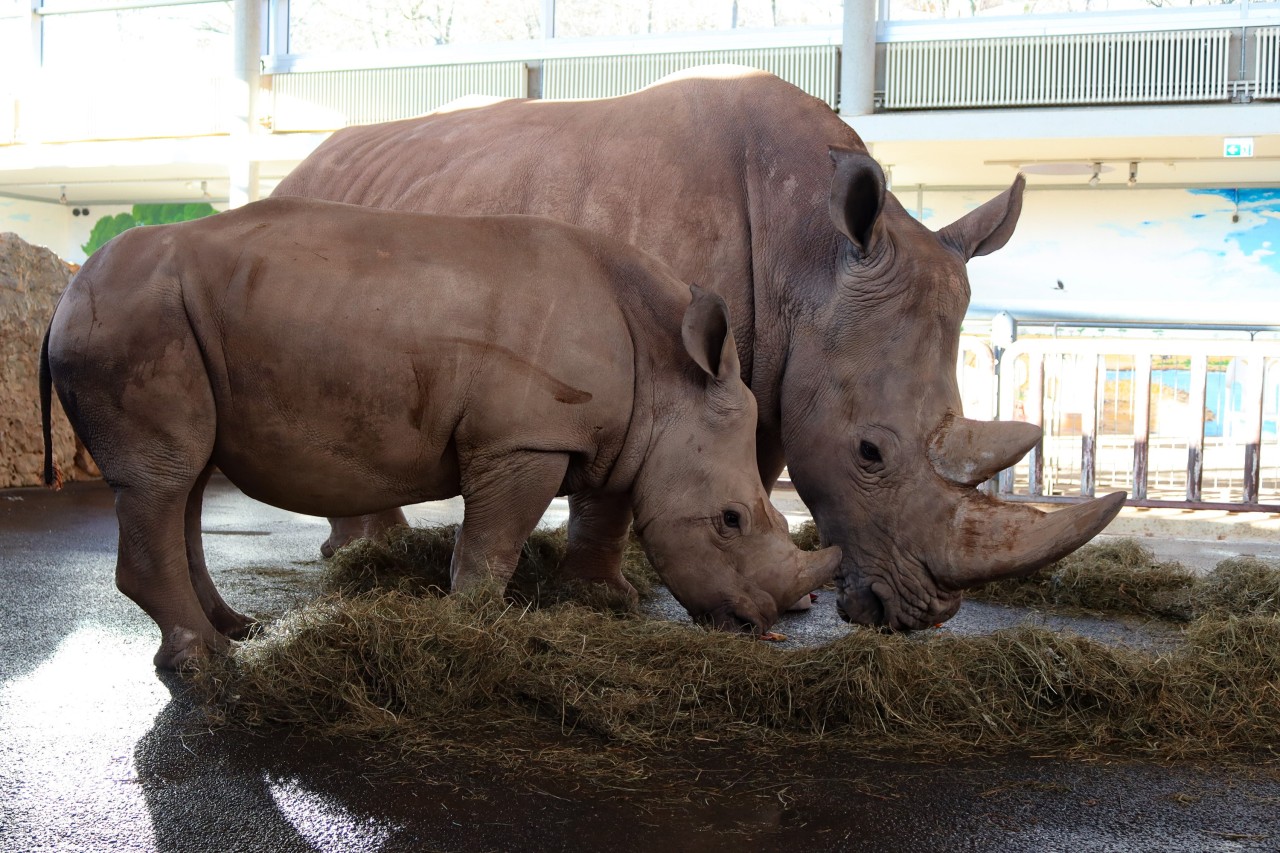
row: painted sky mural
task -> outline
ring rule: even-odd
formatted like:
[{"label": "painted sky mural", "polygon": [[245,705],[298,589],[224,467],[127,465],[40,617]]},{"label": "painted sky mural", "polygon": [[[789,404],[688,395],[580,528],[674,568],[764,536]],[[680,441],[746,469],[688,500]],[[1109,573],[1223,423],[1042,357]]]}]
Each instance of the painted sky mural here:
[{"label": "painted sky mural", "polygon": [[[1134,188],[1118,190],[1028,190],[1016,235],[1003,250],[969,263],[974,309],[1007,310],[1015,315],[1075,315],[1083,318],[1280,325],[1280,188],[1188,190]],[[989,198],[991,193],[926,193],[922,221],[936,230]]]}]

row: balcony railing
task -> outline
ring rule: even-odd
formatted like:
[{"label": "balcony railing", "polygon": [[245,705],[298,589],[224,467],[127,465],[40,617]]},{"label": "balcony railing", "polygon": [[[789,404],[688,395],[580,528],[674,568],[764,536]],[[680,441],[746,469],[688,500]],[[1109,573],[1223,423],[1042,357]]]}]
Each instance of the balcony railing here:
[{"label": "balcony railing", "polygon": [[887,44],[884,105],[886,109],[1014,107],[1056,105],[1150,104],[1171,102],[1224,101],[1230,97],[1230,50],[1233,31],[1224,29],[1149,33],[1114,33],[902,42]]},{"label": "balcony railing", "polygon": [[[889,22],[879,25],[880,103],[885,110],[1023,107],[1041,105],[1200,103],[1280,98],[1280,3],[1244,4],[1116,15],[1108,13],[920,22]],[[810,29],[596,39],[552,39],[481,46],[447,45],[420,53],[347,56],[275,55],[264,57],[264,96],[258,100],[267,127],[275,131],[324,130],[418,115],[465,94],[517,97],[585,98],[617,95],[643,87],[667,73],[697,64],[731,62],[770,70],[835,107],[839,102],[840,27]],[[239,103],[227,104],[228,83],[175,77],[149,78],[140,96],[138,86],[122,87],[119,97],[100,92],[89,102],[70,97],[44,75],[33,75],[30,83],[18,83],[16,95],[0,96],[0,144],[160,136],[193,136],[226,133]],[[53,105],[78,103],[74,112]]]}]

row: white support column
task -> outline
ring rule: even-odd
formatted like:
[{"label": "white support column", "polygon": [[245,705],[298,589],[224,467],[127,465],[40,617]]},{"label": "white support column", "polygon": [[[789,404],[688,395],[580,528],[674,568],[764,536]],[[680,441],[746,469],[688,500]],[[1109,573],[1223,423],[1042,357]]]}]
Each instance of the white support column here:
[{"label": "white support column", "polygon": [[876,28],[876,14],[877,0],[845,0],[843,15],[843,41],[841,55],[841,64],[839,112],[842,116],[854,116],[871,114],[874,110]]},{"label": "white support column", "polygon": [[265,0],[235,0],[233,73],[236,84],[232,102],[231,147],[229,166],[229,206],[235,208],[258,199],[260,194],[259,163],[255,158],[253,140],[256,130],[258,93],[260,88],[261,64],[266,7]]},{"label": "white support column", "polygon": [[31,29],[30,48],[30,66],[33,72],[41,67],[43,63],[43,30],[42,19],[38,12],[41,0],[30,0],[30,25]]}]

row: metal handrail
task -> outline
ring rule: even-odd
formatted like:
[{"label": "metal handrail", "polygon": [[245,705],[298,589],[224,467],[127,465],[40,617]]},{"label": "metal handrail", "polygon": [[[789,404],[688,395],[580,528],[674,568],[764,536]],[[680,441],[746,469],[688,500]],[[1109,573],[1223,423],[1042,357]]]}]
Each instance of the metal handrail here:
[{"label": "metal handrail", "polygon": [[[1108,357],[1127,356],[1133,358],[1132,437],[1132,472],[1130,491],[1132,505],[1280,512],[1280,504],[1261,503],[1261,461],[1268,359],[1280,359],[1280,341],[1191,340],[1021,339],[1004,350],[998,359],[1000,419],[1015,419],[1015,406],[1020,398],[1024,407],[1021,419],[1045,428],[1046,362],[1053,357],[1076,359],[1085,378],[1084,392],[1078,396],[1080,420],[1079,496],[1054,496],[1046,493],[1046,456],[1044,439],[1027,456],[1027,493],[1015,492],[1013,467],[1000,474],[997,489],[1002,497],[1017,500],[1081,500],[1093,497],[1097,487],[1099,409],[1104,398]],[[1205,447],[1205,407],[1210,358],[1240,359],[1247,366],[1240,386],[1245,428],[1243,439],[1244,459],[1241,469],[1242,495],[1241,501],[1206,501],[1203,490]],[[1189,361],[1186,405],[1194,414],[1190,431],[1179,438],[1187,447],[1185,500],[1159,500],[1149,496],[1150,479],[1152,359],[1173,356]],[[1027,362],[1025,390],[1019,386],[1015,364],[1023,357]]]}]

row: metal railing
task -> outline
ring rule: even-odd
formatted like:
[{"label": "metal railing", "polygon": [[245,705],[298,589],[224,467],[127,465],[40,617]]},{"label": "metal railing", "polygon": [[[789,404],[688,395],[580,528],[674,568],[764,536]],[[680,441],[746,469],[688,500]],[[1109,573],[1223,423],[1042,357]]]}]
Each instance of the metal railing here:
[{"label": "metal railing", "polygon": [[[1280,4],[1239,4],[1241,8],[1219,7],[1115,16],[1108,13],[922,22],[887,22],[879,24],[884,109],[966,108],[1194,102],[1280,98]],[[841,28],[819,27],[812,29],[589,39],[548,39],[487,45],[447,45],[420,52],[343,55],[272,54],[263,58],[266,98],[259,99],[267,126],[276,131],[324,130],[418,115],[464,95],[573,98],[616,96],[642,87],[668,73],[699,64],[738,63],[771,71],[835,107],[839,98]],[[163,76],[148,79],[141,98],[136,86],[98,93],[90,100],[68,96],[83,87],[82,79],[64,86],[45,74],[35,74],[0,100],[0,144],[223,134],[243,102],[227,82]],[[57,106],[77,102],[76,111]]]},{"label": "metal railing", "polygon": [[1222,29],[1172,32],[1109,33],[897,42],[886,45],[884,107],[891,109],[1154,103],[1227,100],[1230,75],[1229,56],[1233,31]]},{"label": "metal railing", "polygon": [[309,72],[271,75],[266,82],[270,92],[270,115],[266,117],[270,127],[277,132],[339,129],[351,125],[384,122],[420,115],[466,95],[518,98],[528,97],[528,68],[522,61]]},{"label": "metal railing", "polygon": [[542,96],[548,98],[598,98],[622,95],[644,87],[671,73],[698,65],[715,64],[740,64],[771,72],[836,108],[839,77],[839,48],[835,45],[824,44],[807,46],[631,55],[554,58],[542,62],[543,85]]},{"label": "metal railing", "polygon": [[1256,90],[1253,97],[1263,99],[1280,99],[1280,27],[1259,28],[1255,33],[1255,68]]},{"label": "metal railing", "polygon": [[[998,378],[996,398],[999,418],[1040,424],[1046,435],[1022,462],[999,474],[997,492],[1007,499],[1055,502],[1088,499],[1101,491],[1128,490],[1131,505],[1280,512],[1280,342],[1069,339],[1023,339],[993,358]],[[992,413],[963,389],[981,382],[981,368],[974,359],[963,358],[959,368],[967,415],[980,419]],[[971,353],[984,345],[979,341],[965,347]],[[972,399],[979,410],[968,410]]]}]

